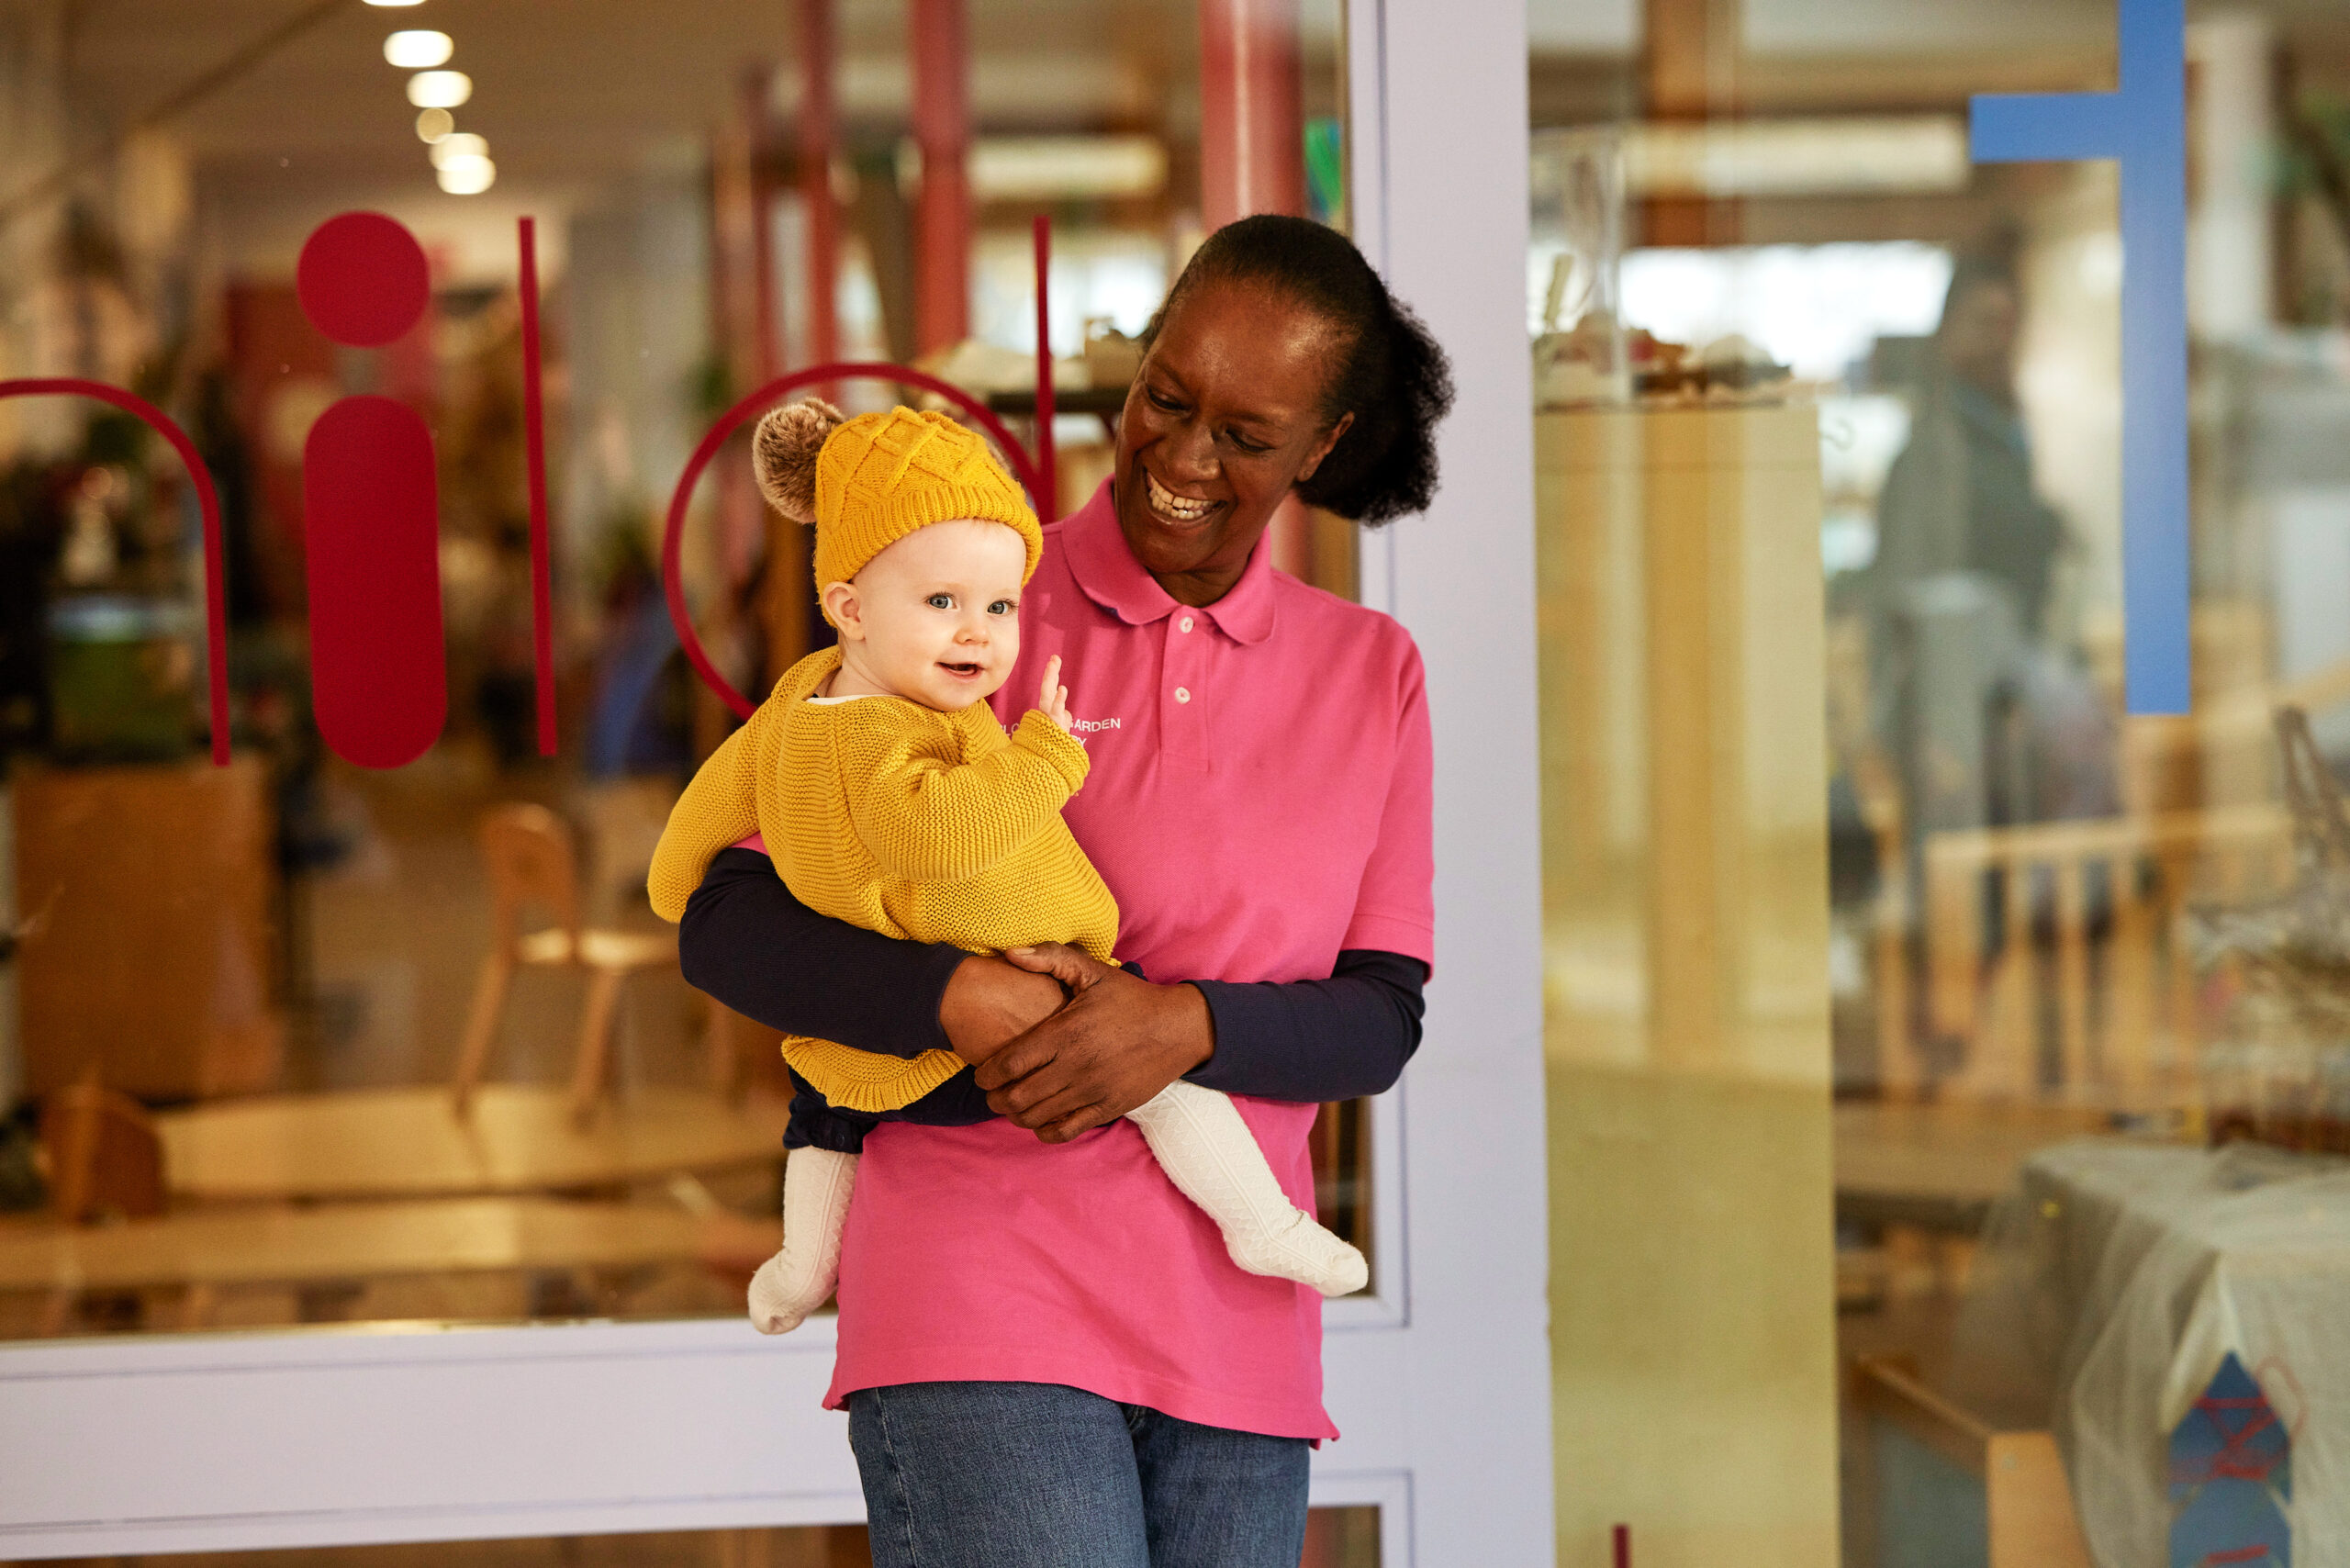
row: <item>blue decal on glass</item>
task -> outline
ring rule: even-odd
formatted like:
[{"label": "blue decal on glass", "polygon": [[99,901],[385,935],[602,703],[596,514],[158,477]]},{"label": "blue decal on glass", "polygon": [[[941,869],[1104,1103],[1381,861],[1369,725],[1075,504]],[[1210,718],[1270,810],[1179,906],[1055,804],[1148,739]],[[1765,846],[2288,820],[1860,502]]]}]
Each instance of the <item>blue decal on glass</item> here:
[{"label": "blue decal on glass", "polygon": [[2190,701],[2188,477],[2187,383],[2185,60],[2184,0],[2119,0],[2119,89],[2111,94],[1977,95],[1972,101],[1972,150],[1978,162],[2115,159],[2120,164],[2121,236],[2124,260],[2121,309],[2123,584],[2128,708],[2134,713],[2184,713]]}]

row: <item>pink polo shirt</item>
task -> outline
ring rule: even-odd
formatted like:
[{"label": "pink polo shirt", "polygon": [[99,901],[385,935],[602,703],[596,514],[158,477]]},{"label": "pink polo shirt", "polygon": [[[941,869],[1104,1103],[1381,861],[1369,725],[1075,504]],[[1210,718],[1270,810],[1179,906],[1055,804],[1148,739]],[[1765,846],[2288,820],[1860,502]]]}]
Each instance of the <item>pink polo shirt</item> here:
[{"label": "pink polo shirt", "polygon": [[[1008,721],[1030,701],[1045,660],[1058,653],[1093,766],[1065,815],[1122,909],[1118,954],[1156,980],[1288,980],[1328,977],[1341,948],[1379,948],[1432,961],[1430,740],[1417,650],[1397,622],[1273,571],[1261,543],[1232,593],[1203,610],[1180,606],[1136,564],[1123,541],[1105,484],[1080,511],[1046,530],[1043,560],[1023,599],[1023,659],[996,701]],[[1056,1148],[1003,1120],[955,1129],[884,1124],[867,1136],[848,1219],[839,1290],[838,1354],[828,1406],[862,1387],[934,1381],[1023,1381],[1067,1384],[1198,1423],[1281,1436],[1335,1437],[1321,1403],[1320,1297],[1303,1285],[1244,1273],[1229,1262],[1213,1222],[1175,1191],[1130,1123],[1119,1121]],[[1236,1099],[1292,1200],[1311,1210],[1314,1200],[1307,1142],[1315,1104]]]}]

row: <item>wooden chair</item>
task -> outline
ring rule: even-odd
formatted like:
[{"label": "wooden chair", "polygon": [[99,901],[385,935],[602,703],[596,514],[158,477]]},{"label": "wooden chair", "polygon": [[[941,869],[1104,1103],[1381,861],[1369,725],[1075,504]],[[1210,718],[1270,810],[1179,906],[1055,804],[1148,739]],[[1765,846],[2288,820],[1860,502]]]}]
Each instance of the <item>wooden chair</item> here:
[{"label": "wooden chair", "polygon": [[[2063,1463],[2052,1434],[2038,1430],[2003,1430],[1927,1387],[1901,1358],[1863,1356],[1852,1368],[1848,1392],[1866,1431],[1855,1466],[1863,1524],[1876,1550],[1860,1554],[1864,1562],[1919,1562],[1920,1547],[1930,1548],[1930,1561],[1981,1561],[1989,1568],[2091,1568]],[[1963,1533],[1982,1547],[1963,1551],[1954,1537]]]},{"label": "wooden chair", "polygon": [[43,1103],[39,1137],[46,1161],[51,1212],[64,1225],[84,1225],[110,1218],[144,1217],[161,1214],[165,1204],[161,1139],[146,1111],[124,1094],[104,1088],[93,1075],[51,1092]]},{"label": "wooden chair", "polygon": [[[1966,1063],[1953,1087],[1974,1098],[2026,1101],[2043,1097],[2041,1044],[2043,991],[2054,993],[2059,1069],[2056,1098],[2137,1108],[2174,1103],[2193,1066],[2197,980],[2182,916],[2190,893],[2214,894],[2232,901],[2282,888],[2291,876],[2290,819],[2273,805],[1930,834],[1924,847],[1926,980],[1931,1033],[1964,1043]],[[2003,939],[1986,974],[1984,968],[1986,897],[1997,872]],[[1888,1083],[1915,1083],[1919,1067],[1897,1057],[1886,1065]],[[2105,890],[2101,944],[2089,889]],[[2039,939],[2052,926],[2053,945]]]},{"label": "wooden chair", "polygon": [[583,785],[570,794],[565,810],[585,828],[588,845],[581,897],[585,918],[599,922],[613,920],[630,907],[645,908],[646,883],[657,846],[679,791],[669,779],[628,778]]},{"label": "wooden chair", "polygon": [[1872,744],[1854,746],[1849,773],[1863,823],[1874,846],[1878,883],[1869,915],[1880,1092],[1891,1100],[1914,1099],[1919,1084],[1918,1060],[1911,1045],[1913,912],[1901,792],[1891,763]]},{"label": "wooden chair", "polygon": [[[50,1197],[50,1224],[43,1230],[69,1230],[112,1222],[150,1219],[163,1213],[165,1195],[161,1140],[146,1111],[128,1096],[103,1087],[94,1070],[77,1082],[51,1091],[42,1104],[39,1136]],[[51,1337],[63,1331],[83,1292],[79,1283],[54,1285],[47,1292],[39,1324],[39,1333]]]},{"label": "wooden chair", "polygon": [[[453,1088],[458,1113],[465,1112],[495,1037],[514,971],[522,965],[585,969],[589,980],[570,1093],[572,1114],[582,1121],[589,1115],[607,1087],[611,1029],[621,985],[631,974],[677,964],[676,940],[667,933],[639,933],[582,926],[576,859],[569,833],[554,812],[534,804],[514,803],[493,808],[481,818],[478,840],[494,897],[493,946],[481,966]],[[525,911],[536,909],[551,916],[554,924],[527,933],[522,928]]]}]

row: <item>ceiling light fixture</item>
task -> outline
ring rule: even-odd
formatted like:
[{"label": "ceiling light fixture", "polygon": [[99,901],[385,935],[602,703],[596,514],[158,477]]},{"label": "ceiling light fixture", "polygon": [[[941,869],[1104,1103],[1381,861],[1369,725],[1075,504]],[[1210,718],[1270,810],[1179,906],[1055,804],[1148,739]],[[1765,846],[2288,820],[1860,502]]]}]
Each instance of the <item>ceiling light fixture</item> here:
[{"label": "ceiling light fixture", "polygon": [[430,144],[438,143],[452,134],[454,128],[454,118],[446,108],[426,108],[418,114],[415,131],[420,140]]},{"label": "ceiling light fixture", "polygon": [[436,169],[445,169],[457,162],[471,159],[488,160],[488,146],[485,138],[476,133],[457,132],[446,137],[431,147],[429,153],[430,160]]},{"label": "ceiling light fixture", "polygon": [[438,169],[436,178],[441,189],[449,194],[465,196],[484,193],[495,183],[496,166],[486,155],[452,159]]},{"label": "ceiling light fixture", "polygon": [[453,71],[435,70],[420,72],[409,79],[407,88],[408,102],[420,108],[453,108],[465,103],[471,95],[473,83],[464,73]]},{"label": "ceiling light fixture", "polygon": [[979,202],[1133,198],[1155,195],[1166,185],[1169,159],[1164,146],[1155,136],[1127,135],[1002,137],[980,138],[972,145],[968,168],[971,192]]},{"label": "ceiling light fixture", "polygon": [[430,28],[395,31],[386,39],[383,48],[384,57],[390,65],[408,69],[421,69],[443,65],[453,53],[453,42],[448,34]]}]

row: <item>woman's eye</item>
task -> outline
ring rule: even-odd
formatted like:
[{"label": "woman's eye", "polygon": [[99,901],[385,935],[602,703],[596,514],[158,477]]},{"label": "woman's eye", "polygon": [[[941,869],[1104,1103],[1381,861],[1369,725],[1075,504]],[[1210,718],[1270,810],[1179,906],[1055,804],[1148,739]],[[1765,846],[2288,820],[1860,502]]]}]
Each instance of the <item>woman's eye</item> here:
[{"label": "woman's eye", "polygon": [[1171,413],[1181,411],[1181,406],[1180,401],[1165,395],[1155,389],[1146,387],[1146,397],[1151,404],[1161,410]]},{"label": "woman's eye", "polygon": [[1229,432],[1227,438],[1238,450],[1250,454],[1260,454],[1272,449],[1269,443],[1259,442],[1236,432]]},{"label": "woman's eye", "polygon": [[941,610],[950,610],[954,607],[952,596],[940,593],[929,596],[924,602],[932,608]]}]

